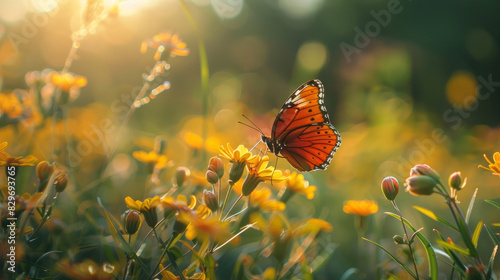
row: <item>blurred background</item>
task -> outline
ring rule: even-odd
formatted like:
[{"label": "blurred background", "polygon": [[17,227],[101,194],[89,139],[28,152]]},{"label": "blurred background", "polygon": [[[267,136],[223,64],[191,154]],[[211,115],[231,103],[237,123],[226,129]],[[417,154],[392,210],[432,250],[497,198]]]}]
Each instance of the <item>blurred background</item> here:
[{"label": "blurred background", "polygon": [[[320,279],[337,279],[350,267],[356,266],[356,245],[375,252],[371,244],[363,244],[355,233],[353,216],[342,213],[343,202],[350,199],[371,199],[379,202],[380,212],[373,218],[368,236],[376,236],[388,247],[400,229],[393,219],[387,220],[382,212],[394,210],[380,193],[380,182],[387,175],[395,176],[402,183],[413,165],[424,162],[437,170],[445,182],[452,172],[461,171],[469,184],[460,194],[465,209],[474,190],[480,188],[472,223],[483,219],[487,225],[498,221],[498,214],[484,199],[499,199],[499,177],[477,167],[488,163],[482,158],[500,150],[500,89],[498,1],[373,1],[279,0],[275,1],[211,0],[188,0],[184,3],[199,28],[197,33],[179,0],[130,0],[120,2],[116,11],[80,42],[79,50],[70,72],[86,77],[88,83],[71,104],[69,111],[74,150],[90,150],[74,157],[72,191],[68,204],[94,200],[97,194],[117,213],[124,209],[123,197],[144,197],[145,172],[136,172],[144,168],[131,157],[132,150],[153,150],[154,137],[160,136],[167,144],[165,154],[178,165],[204,171],[207,158],[218,154],[218,147],[223,144],[253,146],[260,138],[259,133],[236,123],[244,113],[269,135],[277,111],[294,89],[310,79],[319,78],[325,86],[325,102],[333,124],[342,135],[342,145],[327,170],[303,174],[317,188],[316,198],[310,200],[295,198],[297,206],[287,210],[293,215],[303,218],[313,216],[328,220],[335,229],[326,240],[335,246],[334,260],[325,269]],[[0,0],[0,91],[5,93],[18,89],[27,89],[25,73],[47,69],[61,70],[72,45],[72,33],[79,29],[82,19],[81,2],[73,0]],[[141,54],[141,43],[165,30],[175,33],[188,45],[191,54],[172,58],[164,80],[170,81],[170,88],[136,110],[119,142],[117,152],[110,161],[105,182],[95,182],[95,175],[106,162],[106,146],[111,146],[127,111],[143,83],[142,76],[154,66],[153,50]],[[8,140],[11,153],[30,154],[48,160],[52,155],[51,120],[44,120],[30,128],[0,127],[0,142]],[[446,206],[438,196],[414,197],[403,191],[398,198],[402,213],[429,236],[436,224],[413,209],[413,205],[432,208],[447,218]],[[204,93],[200,76],[200,39],[205,47],[209,71],[208,90]],[[67,155],[56,155],[56,161],[68,165]],[[292,168],[283,160],[279,160],[278,169]],[[103,133],[105,142],[96,141],[97,130]],[[425,252],[420,248],[422,266],[425,271]],[[174,169],[165,171],[165,179],[172,176]],[[489,244],[482,253],[489,255]],[[27,183],[25,191],[32,191]],[[75,213],[58,213],[69,216]]]}]

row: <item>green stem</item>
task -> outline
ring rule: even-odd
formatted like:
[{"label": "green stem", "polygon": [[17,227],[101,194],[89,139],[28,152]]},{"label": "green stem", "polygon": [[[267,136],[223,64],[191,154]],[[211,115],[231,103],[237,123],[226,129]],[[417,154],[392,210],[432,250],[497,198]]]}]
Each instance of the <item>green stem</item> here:
[{"label": "green stem", "polygon": [[411,242],[407,233],[405,224],[404,224],[402,215],[394,199],[391,202],[396,210],[397,210],[399,216],[402,224],[405,236],[405,238],[407,242],[414,267],[416,276],[416,279],[419,279],[419,276],[415,258],[411,245]]},{"label": "green stem", "polygon": [[224,220],[228,217],[230,213],[236,205],[241,199],[243,196],[244,195],[240,195],[234,203],[226,214],[223,220]]},{"label": "green stem", "polygon": [[220,215],[219,220],[221,220],[222,216],[228,201],[230,196],[230,192],[231,192],[233,185],[234,187],[234,182],[230,181],[229,184],[227,191],[222,207],[220,211]]}]

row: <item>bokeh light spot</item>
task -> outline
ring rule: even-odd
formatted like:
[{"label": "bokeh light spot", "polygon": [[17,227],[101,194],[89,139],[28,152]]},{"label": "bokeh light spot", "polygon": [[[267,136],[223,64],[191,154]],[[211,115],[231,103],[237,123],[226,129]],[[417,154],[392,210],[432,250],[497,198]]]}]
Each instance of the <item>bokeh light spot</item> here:
[{"label": "bokeh light spot", "polygon": [[312,71],[318,70],[322,68],[326,62],[327,56],[327,52],[326,48],[322,43],[318,42],[310,42],[303,44],[300,48],[298,52],[298,61],[302,67]]},{"label": "bokeh light spot", "polygon": [[323,0],[280,0],[279,3],[280,8],[290,17],[295,19],[299,19],[308,17],[312,15],[320,9],[323,4]]},{"label": "bokeh light spot", "polygon": [[25,17],[26,13],[26,10],[23,4],[23,1],[13,0],[4,0],[0,1],[0,20],[10,23],[16,22],[21,20]]},{"label": "bokeh light spot", "polygon": [[31,0],[30,3],[31,4],[30,11],[38,13],[48,13],[54,11],[58,6],[58,1],[54,0]]},{"label": "bokeh light spot", "polygon": [[243,6],[243,0],[213,0],[211,1],[212,7],[218,16],[222,19],[229,19],[233,18],[237,16],[241,13]]},{"label": "bokeh light spot", "polygon": [[470,54],[477,60],[485,60],[493,56],[496,48],[495,40],[493,38],[489,33],[482,29],[477,29],[472,31],[467,35],[466,42],[466,47]]},{"label": "bokeh light spot", "polygon": [[453,73],[447,83],[446,88],[446,92],[448,101],[452,104],[463,104],[468,103],[475,102],[477,98],[476,92],[477,88],[477,82],[475,76],[468,72],[462,71],[458,71]]}]

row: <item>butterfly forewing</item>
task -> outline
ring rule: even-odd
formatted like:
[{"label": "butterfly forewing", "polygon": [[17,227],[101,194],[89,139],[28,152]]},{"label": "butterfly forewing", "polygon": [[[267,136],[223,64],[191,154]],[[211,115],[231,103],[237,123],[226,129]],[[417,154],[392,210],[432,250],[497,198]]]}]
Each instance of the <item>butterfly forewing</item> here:
[{"label": "butterfly forewing", "polygon": [[282,107],[275,120],[272,131],[271,138],[279,141],[285,137],[287,133],[297,128],[314,124],[329,123],[329,118],[324,105],[324,91],[322,83],[316,79],[305,83],[295,90]]}]

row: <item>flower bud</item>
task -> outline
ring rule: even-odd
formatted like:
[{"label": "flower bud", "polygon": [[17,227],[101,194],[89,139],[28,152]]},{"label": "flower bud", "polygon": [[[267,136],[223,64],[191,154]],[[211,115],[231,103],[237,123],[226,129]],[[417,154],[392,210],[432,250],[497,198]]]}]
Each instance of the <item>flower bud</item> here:
[{"label": "flower bud", "polygon": [[36,169],[36,173],[40,181],[45,181],[43,180],[49,179],[52,174],[54,170],[54,166],[50,164],[46,161],[42,161],[37,165]]},{"label": "flower bud", "polygon": [[469,265],[466,269],[466,275],[467,275],[466,279],[469,280],[479,280],[484,279],[482,276],[482,274],[478,269],[471,265]]},{"label": "flower bud", "polygon": [[404,185],[406,186],[406,191],[413,195],[431,195],[434,191],[434,187],[436,187],[437,183],[434,179],[428,176],[412,176],[408,178],[407,178]]},{"label": "flower bud", "polygon": [[393,239],[395,243],[395,244],[399,245],[402,244],[406,244],[406,243],[403,238],[404,237],[402,237],[399,235],[395,235],[393,238]]},{"label": "flower bud", "polygon": [[230,169],[229,174],[229,179],[236,183],[237,182],[241,179],[242,176],[245,169],[246,164],[239,162],[233,162]]},{"label": "flower bud", "polygon": [[464,180],[464,184],[462,184],[462,180],[461,173],[459,170],[458,172],[454,172],[454,173],[450,175],[449,180],[449,186],[454,189],[459,190],[463,188],[465,186],[466,180]]},{"label": "flower bud", "polygon": [[37,165],[36,170],[37,177],[39,178],[40,182],[37,188],[37,192],[43,192],[47,185],[49,180],[55,169],[55,167],[47,162],[46,161],[42,161]]},{"label": "flower bud", "polygon": [[427,176],[432,178],[437,183],[441,181],[439,174],[433,169],[429,166],[425,164],[420,164],[416,165],[411,169],[410,176]]},{"label": "flower bud", "polygon": [[399,191],[399,184],[396,178],[391,176],[384,178],[381,184],[381,188],[383,193],[387,200],[393,201],[396,197]]},{"label": "flower bud", "polygon": [[186,184],[187,181],[190,175],[190,171],[188,168],[184,167],[178,167],[176,170],[175,176],[176,184],[179,187],[181,187]]},{"label": "flower bud", "polygon": [[258,185],[259,183],[264,182],[262,179],[257,176],[251,175],[253,174],[248,174],[244,181],[243,180],[242,189],[242,194],[243,196],[247,196],[251,194],[255,189]]},{"label": "flower bud", "polygon": [[218,157],[212,157],[209,162],[209,166],[208,169],[217,173],[218,177],[221,178],[223,177],[224,173],[224,165],[222,160]]},{"label": "flower bud", "polygon": [[186,230],[187,226],[186,224],[180,221],[176,217],[173,227],[173,235],[175,236],[179,234],[184,232]]},{"label": "flower bud", "polygon": [[213,212],[217,211],[219,207],[216,195],[211,191],[204,190],[203,193],[203,199],[206,206]]},{"label": "flower bud", "polygon": [[132,235],[136,233],[140,225],[140,214],[135,211],[131,210],[133,211],[129,211],[127,215],[126,213],[125,223],[125,227],[126,231],[129,235]]},{"label": "flower bud", "polygon": [[209,183],[212,184],[212,185],[217,183],[219,179],[219,178],[216,172],[212,171],[213,170],[208,170],[206,173],[206,178]]},{"label": "flower bud", "polygon": [[68,184],[68,173],[63,171],[61,171],[56,177],[55,182],[54,180],[54,185],[56,192],[63,192],[66,188]]}]

